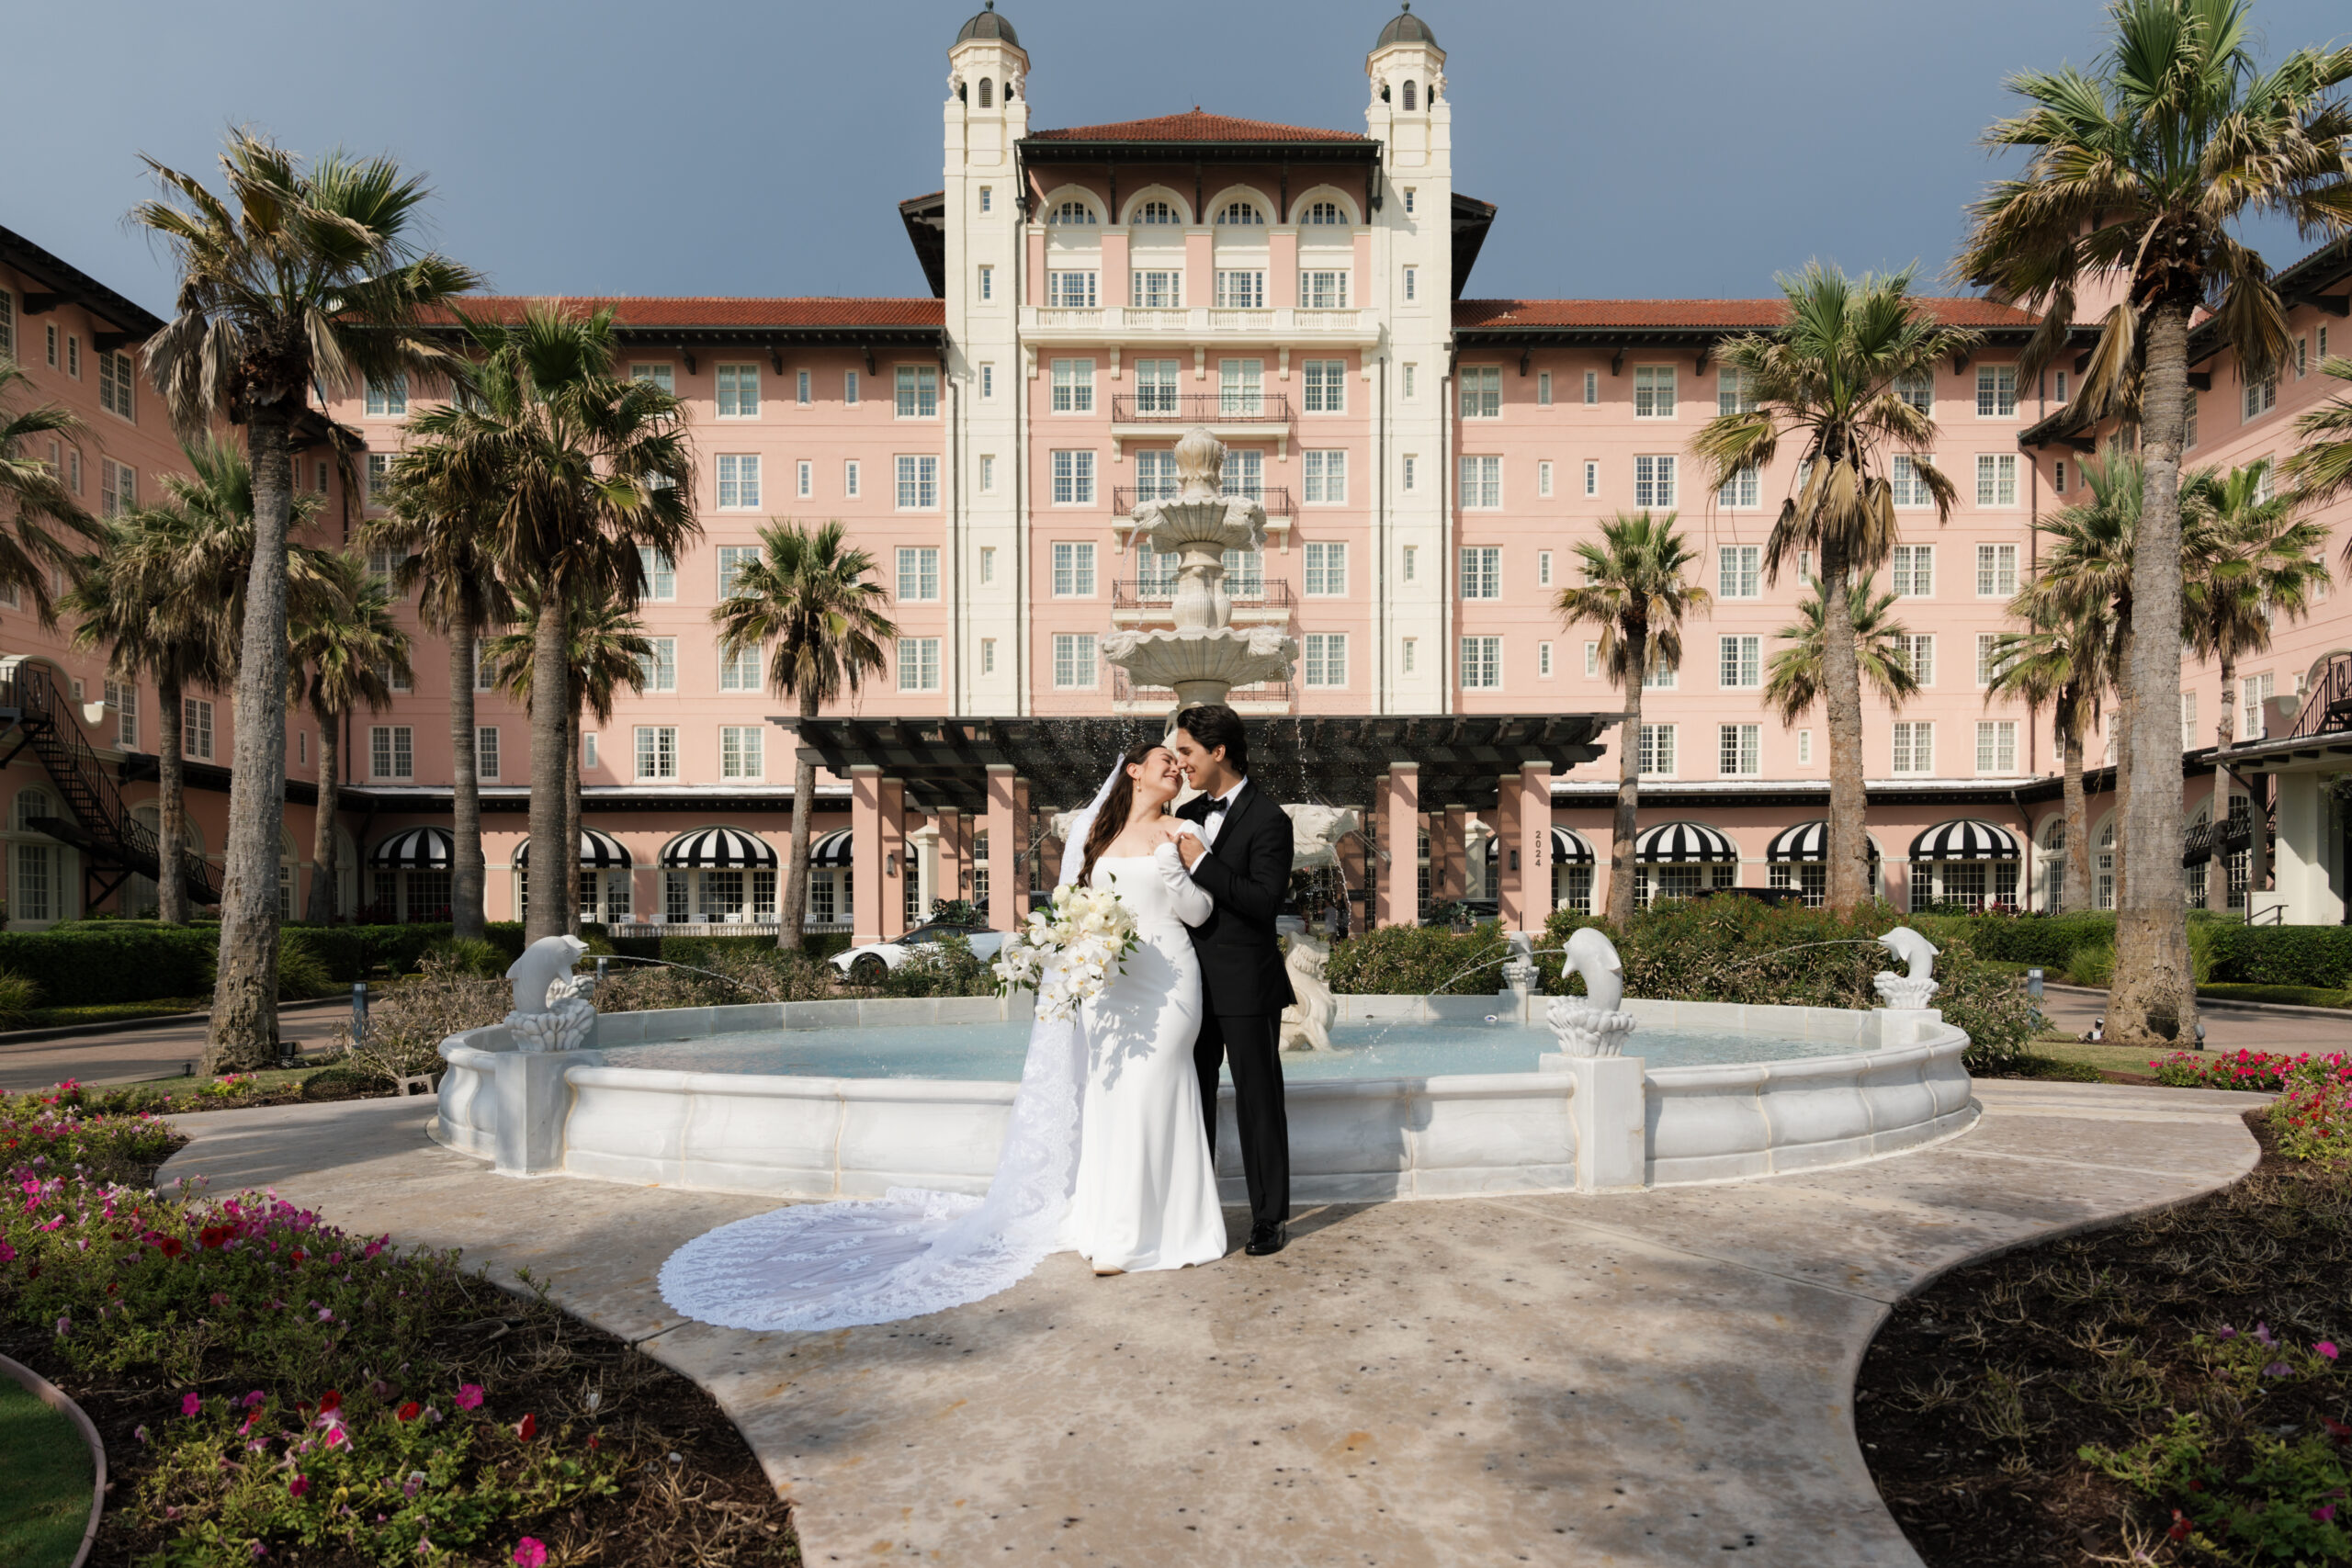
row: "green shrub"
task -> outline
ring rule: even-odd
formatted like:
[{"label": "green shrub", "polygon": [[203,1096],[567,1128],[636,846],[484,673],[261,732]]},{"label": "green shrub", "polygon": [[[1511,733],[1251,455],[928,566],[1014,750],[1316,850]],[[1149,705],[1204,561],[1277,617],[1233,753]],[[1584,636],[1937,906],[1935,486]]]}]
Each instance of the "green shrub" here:
[{"label": "green shrub", "polygon": [[452,930],[447,924],[393,925],[290,926],[284,929],[284,945],[288,949],[299,945],[321,961],[333,979],[345,986],[384,975],[395,976],[414,971],[423,953],[435,943],[448,940]]},{"label": "green shrub", "polygon": [[2111,943],[2100,942],[2078,947],[2072,955],[2065,972],[2070,983],[2083,987],[2104,989],[2111,984],[2115,964],[2115,953]]},{"label": "green shrub", "polygon": [[1509,944],[1498,924],[1490,920],[1464,933],[1432,927],[1397,926],[1383,928],[1335,943],[1326,965],[1326,978],[1335,994],[1492,995],[1503,987],[1500,961],[1509,956]]},{"label": "green shrub", "polygon": [[28,1026],[32,1010],[40,1004],[40,987],[35,981],[0,969],[0,1029],[12,1030]]},{"label": "green shrub", "polygon": [[2211,928],[2213,953],[2210,979],[2229,982],[2341,988],[2352,983],[2352,926],[2252,926],[2217,923]]},{"label": "green shrub", "polygon": [[332,995],[339,987],[322,963],[304,947],[283,944],[279,955],[277,980],[277,997],[280,1001],[300,1000]]},{"label": "green shrub", "polygon": [[41,932],[0,931],[0,967],[34,983],[52,1006],[141,1001],[161,997],[183,997],[207,993],[219,941],[218,925],[174,926],[152,922],[119,920],[64,923]]},{"label": "green shrub", "polygon": [[1948,952],[1962,945],[1980,958],[2041,967],[2051,975],[2066,970],[2076,949],[2088,945],[2112,945],[2115,922],[2113,913],[2094,911],[2051,914],[1934,916],[1907,916],[1904,919]]},{"label": "green shrub", "polygon": [[514,961],[500,945],[484,939],[457,939],[453,937],[435,943],[425,950],[426,953],[437,956],[458,970],[485,978],[501,978]]},{"label": "green shrub", "polygon": [[902,964],[886,971],[876,994],[885,997],[970,997],[996,995],[998,983],[989,966],[973,953],[968,940],[961,934],[949,934],[935,942],[918,945]]}]

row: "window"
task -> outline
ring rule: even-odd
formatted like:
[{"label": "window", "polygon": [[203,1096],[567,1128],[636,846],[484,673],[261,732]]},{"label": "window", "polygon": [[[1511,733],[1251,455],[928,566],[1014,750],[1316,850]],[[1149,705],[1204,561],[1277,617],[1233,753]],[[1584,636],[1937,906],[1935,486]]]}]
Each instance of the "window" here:
[{"label": "window", "polygon": [[1418,637],[1408,637],[1401,639],[1400,653],[1401,672],[1408,675],[1414,674],[1417,670]]},{"label": "window", "polygon": [[1180,362],[1172,359],[1146,359],[1136,362],[1136,408],[1139,414],[1172,414],[1179,411]]},{"label": "window", "polygon": [[365,406],[367,416],[398,418],[406,415],[408,392],[406,375],[401,374],[384,381],[370,378],[367,383]]},{"label": "window", "polygon": [[1417,378],[1418,363],[1408,362],[1403,366],[1402,381],[1402,396],[1404,400],[1409,401],[1417,400]]},{"label": "window", "polygon": [[1466,509],[1492,510],[1501,507],[1501,458],[1498,456],[1464,456],[1460,460],[1461,505]]},{"label": "window", "polygon": [[995,493],[995,457],[991,454],[983,454],[978,460],[978,484],[980,491],[985,494]]},{"label": "window", "polygon": [[1417,581],[1418,546],[1402,546],[1401,554],[1402,580],[1408,582]]},{"label": "window", "polygon": [[2184,449],[2193,449],[2199,443],[2199,397],[2192,389],[2186,396],[2184,438]]},{"label": "window", "polygon": [[[1890,486],[1893,502],[1897,507],[1922,508],[1935,505],[1935,498],[1917,460],[1909,455],[1898,454],[1893,457],[1890,468]],[[1924,460],[1931,466],[1932,457]]]},{"label": "window", "polygon": [[1718,576],[1717,597],[1723,599],[1752,599],[1761,596],[1760,545],[1720,547],[1718,550]]},{"label": "window", "polygon": [[1976,725],[1976,755],[1975,767],[1978,773],[2007,773],[2016,771],[2017,754],[2017,724],[2013,721],[1979,721]]},{"label": "window", "polygon": [[1081,200],[1073,199],[1063,201],[1053,209],[1046,219],[1047,223],[1053,225],[1091,225],[1099,222],[1098,216],[1090,205]]},{"label": "window", "polygon": [[1537,552],[1537,580],[1539,587],[1551,587],[1554,580],[1554,552],[1547,549]]},{"label": "window", "polygon": [[1091,358],[1057,359],[1052,361],[1052,382],[1051,409],[1056,413],[1088,413],[1094,410],[1094,361]]},{"label": "window", "polygon": [[1936,639],[1934,634],[1897,634],[1892,639],[1895,656],[1921,686],[1934,684]]},{"label": "window", "polygon": [[1809,729],[1802,729],[1797,732],[1797,759],[1799,765],[1809,766],[1812,762],[1812,743],[1813,732]]},{"label": "window", "polygon": [[2291,356],[2295,377],[2300,379],[2308,374],[2308,353],[2309,344],[2307,338],[2298,337],[2293,344]]},{"label": "window", "polygon": [[2276,405],[2277,379],[2275,374],[2258,380],[2249,380],[2244,388],[2244,418],[2251,420],[2267,412]]},{"label": "window", "polygon": [[896,367],[895,417],[929,419],[938,416],[939,373],[937,366],[901,366]]},{"label": "window", "polygon": [[938,457],[931,455],[902,455],[896,457],[896,508],[902,511],[935,509],[938,503]]},{"label": "window", "polygon": [[1724,724],[1719,726],[1719,773],[1727,776],[1753,776],[1760,774],[1760,726],[1756,724]]},{"label": "window", "polygon": [[1227,417],[1258,415],[1263,412],[1262,391],[1263,360],[1253,359],[1226,359],[1219,362],[1219,413]]},{"label": "window", "polygon": [[1097,639],[1093,634],[1057,634],[1053,637],[1053,679],[1056,689],[1075,690],[1093,689],[1098,683],[1096,647]]},{"label": "window", "polygon": [[1894,388],[1897,397],[1921,413],[1932,417],[1934,411],[1934,378],[1932,372],[1921,370],[1896,378]]},{"label": "window", "polygon": [[596,732],[583,732],[582,739],[582,765],[585,770],[594,771],[598,767],[598,736]]},{"label": "window", "polygon": [[1090,450],[1054,450],[1052,454],[1052,501],[1056,505],[1092,505],[1094,499],[1094,453]]},{"label": "window", "polygon": [[756,562],[760,554],[759,547],[742,546],[722,546],[718,547],[718,570],[717,594],[722,600],[733,594],[737,579],[744,566]]},{"label": "window", "polygon": [[1261,269],[1220,269],[1216,272],[1214,297],[1216,307],[1224,310],[1263,309],[1265,305],[1265,272]]},{"label": "window", "polygon": [[101,516],[112,517],[137,506],[136,473],[130,466],[118,463],[109,458],[101,458]]},{"label": "window", "polygon": [[1345,221],[1345,217],[1338,204],[1329,199],[1311,203],[1302,215],[1301,221],[1306,225],[1325,226],[1342,225]]},{"label": "window", "polygon": [[1131,307],[1150,309],[1181,309],[1182,272],[1179,269],[1136,269],[1131,273]]},{"label": "window", "polygon": [[991,674],[995,673],[997,638],[991,637],[983,637],[980,644],[980,666],[982,674]]},{"label": "window", "polygon": [[2062,495],[2067,492],[2067,462],[2064,459],[2056,459],[2052,466],[2052,486],[2053,493]]},{"label": "window", "polygon": [[371,775],[379,779],[401,781],[413,776],[413,747],[412,728],[408,726],[375,726],[370,730]]},{"label": "window", "polygon": [[1926,774],[1933,772],[1933,722],[1897,721],[1892,725],[1893,738],[1892,772],[1897,774]]},{"label": "window", "polygon": [[1461,639],[1461,686],[1464,689],[1498,689],[1501,686],[1502,638],[1498,636],[1465,637]]},{"label": "window", "polygon": [[2008,544],[1981,544],[1976,547],[1976,594],[1981,597],[2009,597],[2017,592],[2018,547]]},{"label": "window", "polygon": [[81,341],[78,335],[68,333],[67,338],[67,374],[77,381],[82,378],[81,356]]},{"label": "window", "polygon": [[639,660],[646,692],[671,693],[676,690],[675,637],[649,637],[650,651],[639,656]]},{"label": "window", "polygon": [[[0,290],[0,355],[14,355],[16,351],[15,326],[15,304],[13,295],[6,290]],[[50,363],[54,363],[53,350]]]},{"label": "window", "polygon": [[1400,489],[1408,493],[1417,492],[1418,456],[1413,454],[1405,454],[1401,459]]},{"label": "window", "polygon": [[1047,273],[1047,302],[1050,307],[1064,309],[1094,309],[1098,307],[1098,273],[1093,270],[1057,270]]},{"label": "window", "polygon": [[1255,449],[1227,450],[1224,481],[1227,493],[1258,501],[1264,500],[1262,464],[1265,453]]},{"label": "window", "polygon": [[1676,457],[1671,455],[1644,456],[1634,457],[1634,500],[1636,507],[1641,509],[1669,508],[1676,506]]},{"label": "window", "polygon": [[1758,407],[1754,376],[1752,371],[1727,367],[1718,368],[1717,415],[1754,412]]},{"label": "window", "polygon": [[1672,724],[1645,724],[1640,727],[1638,751],[1638,772],[1645,775],[1671,775],[1676,768],[1676,726]]},{"label": "window", "polygon": [[898,689],[902,692],[934,692],[940,689],[940,637],[901,637],[897,643]]},{"label": "window", "polygon": [[184,756],[193,760],[210,761],[214,756],[213,703],[205,699],[183,698],[182,747]]},{"label": "window", "polygon": [[1582,382],[1582,400],[1587,406],[1597,405],[1599,401],[1598,389],[1598,371],[1589,369],[1583,372]]},{"label": "window", "polygon": [[45,324],[46,364],[52,368],[58,367],[59,332],[55,323]]},{"label": "window", "polygon": [[2017,504],[2017,473],[2018,458],[2015,454],[1981,454],[1976,458],[1976,504],[1981,507],[2011,507]]},{"label": "window", "polygon": [[760,457],[755,454],[721,454],[717,457],[718,486],[718,504],[720,509],[756,510],[761,505]]},{"label": "window", "polygon": [[2012,418],[2017,411],[2016,370],[2014,366],[1980,366],[1977,370],[1977,413],[1979,418]]},{"label": "window", "polygon": [[500,731],[496,726],[477,727],[475,733],[475,764],[478,776],[482,779],[494,780],[500,776]]},{"label": "window", "polygon": [[1761,686],[1761,637],[1754,634],[1720,637],[1720,685],[1724,689],[1754,689]]},{"label": "window", "polygon": [[1978,633],[1975,638],[1976,654],[1975,679],[1978,686],[1989,686],[1999,672],[2002,660],[2003,633]]},{"label": "window", "polygon": [[722,646],[719,650],[719,689],[723,692],[758,692],[762,685],[763,648],[755,642],[730,652]]},{"label": "window", "polygon": [[1500,405],[1500,368],[1494,367],[1466,367],[1460,371],[1460,418],[1499,418]]},{"label": "window", "polygon": [[1346,465],[1347,453],[1343,450],[1309,450],[1302,454],[1302,501],[1306,503],[1340,504],[1347,501]]},{"label": "window", "polygon": [[720,728],[722,778],[731,780],[760,780],[763,775],[763,728],[756,726],[725,726]]},{"label": "window", "polygon": [[1538,675],[1547,679],[1553,675],[1553,643],[1547,639],[1538,643]]},{"label": "window", "polygon": [[1542,406],[1551,406],[1554,402],[1553,373],[1547,369],[1537,373],[1537,403]]},{"label": "window", "polygon": [[853,370],[844,372],[844,403],[848,406],[857,406],[861,400],[861,387],[859,372]]},{"label": "window", "polygon": [[1893,552],[1893,590],[1899,597],[1930,597],[1934,590],[1934,547],[1922,545],[1896,545]]},{"label": "window", "polygon": [[1464,599],[1493,600],[1501,598],[1500,547],[1466,547],[1460,550],[1461,581],[1461,596]]},{"label": "window", "polygon": [[136,749],[138,742],[138,689],[135,683],[107,680],[104,686],[104,699],[116,709],[115,740],[118,747],[126,750]]},{"label": "window", "polygon": [[1308,360],[1303,366],[1305,412],[1311,413],[1340,413],[1345,412],[1345,390],[1346,363],[1340,360]]},{"label": "window", "polygon": [[843,479],[843,493],[846,498],[858,498],[862,492],[862,464],[856,460],[849,460],[844,462]]},{"label": "window", "polygon": [[631,380],[651,383],[663,392],[674,395],[674,367],[668,364],[633,364],[630,368]]},{"label": "window", "polygon": [[1142,501],[1170,499],[1177,495],[1179,481],[1171,450],[1140,450],[1136,453],[1137,500]]},{"label": "window", "polygon": [[716,367],[718,416],[722,418],[757,419],[760,410],[760,373],[757,366],[750,364],[721,364]]},{"label": "window", "polygon": [[676,598],[676,576],[674,564],[667,556],[650,547],[640,547],[639,550],[641,574],[644,584],[643,597],[650,600],[669,601]]},{"label": "window", "polygon": [[1053,544],[1053,594],[1060,598],[1089,598],[1096,594],[1095,547],[1091,542],[1059,541]]},{"label": "window", "polygon": [[103,409],[126,420],[135,422],[134,400],[135,377],[131,359],[129,355],[117,351],[102,351],[99,355],[100,402]]},{"label": "window", "polygon": [[992,301],[994,266],[989,264],[978,266],[978,298],[982,301]]},{"label": "window", "polygon": [[939,550],[935,547],[899,547],[897,552],[898,581],[897,596],[901,601],[936,601],[940,594],[939,571]]},{"label": "window", "polygon": [[1215,220],[1217,225],[1263,225],[1266,220],[1261,209],[1250,202],[1238,200],[1229,203],[1219,210]]},{"label": "window", "polygon": [[1347,593],[1347,545],[1343,542],[1309,542],[1305,546],[1304,574],[1304,592],[1310,596],[1339,597]]},{"label": "window", "polygon": [[2196,734],[2197,693],[2190,691],[2180,692],[2181,743],[2184,750],[2194,750],[2199,744]]},{"label": "window", "polygon": [[1588,497],[1597,496],[1600,467],[1598,461],[1589,460],[1583,464],[1583,494]]},{"label": "window", "polygon": [[673,727],[641,727],[635,728],[637,779],[643,781],[673,780],[677,775],[677,729]]},{"label": "window", "polygon": [[1406,302],[1412,302],[1417,300],[1419,266],[1409,266],[1403,267],[1403,298]]},{"label": "window", "polygon": [[1554,492],[1553,463],[1547,460],[1538,462],[1538,492],[1540,498],[1551,498]]},{"label": "window", "polygon": [[1760,478],[1758,468],[1752,464],[1743,466],[1733,473],[1719,489],[1717,496],[1718,504],[1729,508],[1755,508],[1760,504]]},{"label": "window", "polygon": [[1164,200],[1156,199],[1142,202],[1131,210],[1129,220],[1130,225],[1175,225],[1179,220],[1171,204]]},{"label": "window", "polygon": [[984,185],[978,187],[978,209],[980,213],[987,214],[992,211],[992,186]]},{"label": "window", "polygon": [[992,362],[983,362],[978,367],[979,394],[983,400],[994,400],[994,367]]},{"label": "window", "polygon": [[1634,367],[1634,417],[1642,419],[1671,419],[1675,418],[1677,369],[1664,365]]},{"label": "window", "polygon": [[800,368],[796,375],[796,402],[801,406],[810,406],[813,400],[811,371]]},{"label": "window", "polygon": [[1339,688],[1347,685],[1347,635],[1340,633],[1308,633],[1305,637],[1305,685],[1313,688]]},{"label": "window", "polygon": [[2241,742],[2248,742],[2267,738],[2266,707],[2275,690],[2273,673],[2267,672],[2242,678],[2240,684],[2243,715]]},{"label": "window", "polygon": [[992,585],[995,579],[996,547],[982,547],[979,550],[979,580],[982,585]]},{"label": "window", "polygon": [[389,690],[394,693],[408,693],[413,690],[412,676],[402,672],[390,660],[379,666],[379,673]]}]

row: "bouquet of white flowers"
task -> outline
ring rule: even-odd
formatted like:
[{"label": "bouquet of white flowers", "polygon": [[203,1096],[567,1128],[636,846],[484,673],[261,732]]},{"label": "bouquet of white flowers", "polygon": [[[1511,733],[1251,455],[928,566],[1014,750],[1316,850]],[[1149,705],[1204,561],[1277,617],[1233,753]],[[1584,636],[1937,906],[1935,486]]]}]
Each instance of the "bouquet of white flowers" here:
[{"label": "bouquet of white flowers", "polygon": [[1069,1020],[1083,1002],[1099,996],[1139,941],[1133,915],[1112,890],[1061,886],[1050,906],[1032,910],[1025,926],[1009,935],[992,966],[1001,994],[1023,988],[1035,990],[1037,1017],[1051,1021]]}]

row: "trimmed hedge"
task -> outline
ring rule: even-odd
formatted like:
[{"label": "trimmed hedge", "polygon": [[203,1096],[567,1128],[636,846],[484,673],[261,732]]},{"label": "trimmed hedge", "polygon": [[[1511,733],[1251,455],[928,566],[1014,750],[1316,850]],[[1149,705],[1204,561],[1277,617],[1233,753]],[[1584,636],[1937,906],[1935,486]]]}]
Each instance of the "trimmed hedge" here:
[{"label": "trimmed hedge", "polygon": [[2212,931],[2213,954],[2211,980],[2230,983],[2342,988],[2352,983],[2352,928],[2338,926],[2267,926],[2217,925]]},{"label": "trimmed hedge", "polygon": [[62,924],[40,932],[0,931],[0,968],[39,984],[42,998],[51,1006],[68,1007],[209,995],[219,942],[218,925],[168,926],[153,922],[108,920]]}]

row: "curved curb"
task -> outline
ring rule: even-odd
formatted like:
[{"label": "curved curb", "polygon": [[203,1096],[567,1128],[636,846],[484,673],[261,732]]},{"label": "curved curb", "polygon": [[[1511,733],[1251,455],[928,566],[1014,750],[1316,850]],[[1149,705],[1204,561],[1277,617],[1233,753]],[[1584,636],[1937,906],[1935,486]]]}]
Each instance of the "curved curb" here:
[{"label": "curved curb", "polygon": [[79,1429],[90,1451],[93,1463],[93,1497],[82,1544],[68,1568],[83,1568],[94,1547],[103,1508],[107,1484],[107,1465],[103,1444],[94,1425],[77,1404],[38,1373],[4,1355],[0,1355],[0,1373],[9,1376],[47,1404],[68,1416]]}]

